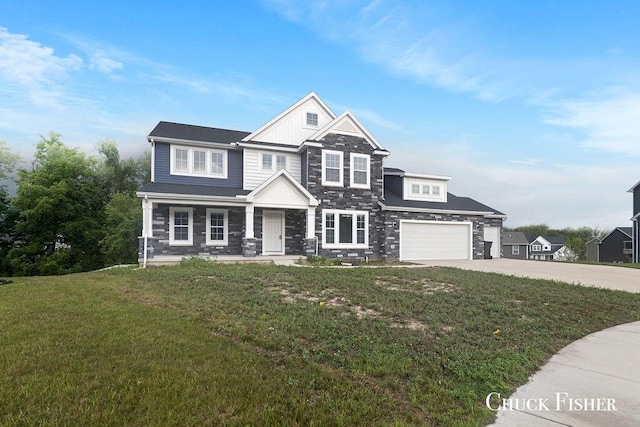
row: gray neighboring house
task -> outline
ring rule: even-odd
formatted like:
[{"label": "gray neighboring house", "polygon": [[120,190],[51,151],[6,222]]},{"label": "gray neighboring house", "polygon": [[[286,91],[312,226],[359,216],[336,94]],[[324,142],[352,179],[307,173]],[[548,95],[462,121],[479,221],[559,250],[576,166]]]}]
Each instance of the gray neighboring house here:
[{"label": "gray neighboring house", "polygon": [[493,241],[491,256],[498,258],[500,254],[504,214],[472,199],[447,192],[449,177],[409,172],[382,166],[390,154],[349,111],[337,116],[316,94],[312,92],[253,132],[222,129],[161,121],[147,137],[152,148],[151,182],[144,185],[137,194],[142,203],[143,233],[140,239],[140,263],[145,264],[173,263],[190,256],[219,257],[301,256],[312,255],[349,260],[481,259],[485,256],[484,242]]},{"label": "gray neighboring house", "polygon": [[627,192],[633,193],[633,215],[631,219],[632,223],[632,247],[631,262],[640,263],[640,180]]},{"label": "gray neighboring house", "polygon": [[503,250],[503,258],[522,259],[528,259],[529,255],[529,241],[523,232],[503,232],[503,240],[502,244]]},{"label": "gray neighboring house", "polygon": [[566,242],[564,238],[560,236],[528,236],[529,243],[529,259],[537,260],[556,261],[563,261],[575,259],[576,255],[565,245]]},{"label": "gray neighboring house", "polygon": [[586,243],[586,256],[587,260],[596,262],[619,263],[624,263],[631,262],[632,250],[632,227],[618,227],[601,239],[593,239]]}]

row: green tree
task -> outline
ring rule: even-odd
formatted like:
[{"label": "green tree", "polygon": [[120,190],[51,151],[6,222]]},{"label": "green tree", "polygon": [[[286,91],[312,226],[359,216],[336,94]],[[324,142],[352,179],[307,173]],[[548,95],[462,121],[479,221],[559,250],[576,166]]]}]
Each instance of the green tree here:
[{"label": "green tree", "polygon": [[107,265],[137,263],[138,255],[138,237],[140,236],[142,228],[142,214],[139,200],[133,195],[117,193],[113,195],[106,207],[106,212],[105,235],[101,242],[102,247]]},{"label": "green tree", "polygon": [[24,245],[9,252],[9,260],[14,273],[20,275],[57,274],[95,269],[104,266],[99,243],[103,236],[104,210],[107,200],[105,196],[105,186],[97,171],[97,163],[95,159],[87,157],[76,149],[67,148],[58,134],[51,132],[48,139],[42,136],[36,147],[34,166],[32,170],[18,169],[17,194],[14,200],[15,206],[21,210],[21,219],[18,225],[18,230],[24,237],[25,241]]},{"label": "green tree", "polygon": [[141,233],[142,225],[142,215],[140,203],[135,194],[143,181],[150,179],[150,155],[146,154],[137,160],[130,158],[121,160],[116,142],[112,140],[106,140],[100,143],[98,150],[103,157],[101,165],[102,175],[108,184],[109,202],[106,207],[106,220],[104,228],[104,236],[101,242],[101,246],[107,265],[133,263],[137,262],[138,246],[138,237]]},{"label": "green tree", "polygon": [[[16,227],[19,217],[19,211],[11,202],[5,185],[0,185],[0,274],[10,274],[10,269],[7,260],[8,253],[16,241],[17,233]],[[5,180],[11,180],[11,173],[13,172],[18,161],[20,161],[20,156],[10,150],[5,141],[0,140],[0,184]]]}]

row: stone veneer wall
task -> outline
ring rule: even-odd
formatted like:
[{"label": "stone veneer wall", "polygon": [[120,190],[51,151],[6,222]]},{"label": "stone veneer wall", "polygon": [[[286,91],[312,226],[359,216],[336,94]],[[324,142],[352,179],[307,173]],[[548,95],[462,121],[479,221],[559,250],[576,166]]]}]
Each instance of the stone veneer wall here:
[{"label": "stone veneer wall", "polygon": [[228,246],[212,246],[206,245],[206,206],[193,206],[193,246],[169,246],[169,205],[162,204],[153,210],[153,227],[154,245],[153,252],[154,256],[167,255],[200,256],[231,255],[242,255],[242,239],[244,235],[244,208],[238,207],[214,207],[218,209],[227,209],[229,226]]},{"label": "stone veneer wall", "polygon": [[414,220],[472,222],[473,248],[473,259],[484,259],[484,226],[491,226],[501,227],[501,240],[502,238],[502,219],[498,218],[487,218],[482,216],[461,214],[441,214],[413,212],[383,211],[384,223],[384,246],[385,252],[382,257],[389,261],[399,261],[400,251],[399,241],[400,239],[399,224],[401,220]]},{"label": "stone veneer wall", "polygon": [[[383,193],[383,181],[382,156],[373,154],[373,149],[366,140],[359,137],[335,134],[328,134],[321,142],[324,148],[314,147],[309,147],[307,151],[307,158],[308,176],[307,189],[320,203],[316,210],[316,235],[319,240],[318,256],[346,259],[380,259],[382,252],[382,232],[383,226],[380,206],[378,202]],[[369,212],[369,247],[365,249],[326,249],[322,247],[322,230],[323,220],[322,209],[353,210],[360,210]],[[322,149],[340,151],[344,152],[343,163],[343,187],[322,186]],[[370,154],[371,189],[350,188],[350,153]]]}]

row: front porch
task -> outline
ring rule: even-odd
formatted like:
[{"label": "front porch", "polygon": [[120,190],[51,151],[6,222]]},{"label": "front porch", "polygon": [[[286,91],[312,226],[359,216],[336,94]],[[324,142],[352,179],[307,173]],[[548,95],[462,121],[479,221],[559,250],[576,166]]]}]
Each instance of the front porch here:
[{"label": "front porch", "polygon": [[[281,265],[295,265],[300,260],[306,257],[299,255],[259,255],[254,257],[250,257],[229,255],[216,255],[214,256],[196,256],[198,257],[214,263],[229,263],[233,264],[238,263],[255,263]],[[192,256],[161,255],[147,260],[147,266],[153,266],[176,265],[183,261],[194,257]],[[140,266],[144,266],[141,261]]]}]

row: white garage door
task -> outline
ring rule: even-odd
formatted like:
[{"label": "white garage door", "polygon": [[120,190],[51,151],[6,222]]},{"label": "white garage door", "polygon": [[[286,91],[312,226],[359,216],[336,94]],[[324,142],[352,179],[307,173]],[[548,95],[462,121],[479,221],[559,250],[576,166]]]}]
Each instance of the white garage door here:
[{"label": "white garage door", "polygon": [[491,254],[492,258],[499,258],[501,252],[500,231],[500,227],[490,227],[484,226],[484,241],[492,241]]},{"label": "white garage door", "polygon": [[438,222],[416,221],[401,221],[400,238],[400,260],[437,260],[470,259],[472,246],[471,223],[465,222]]}]

